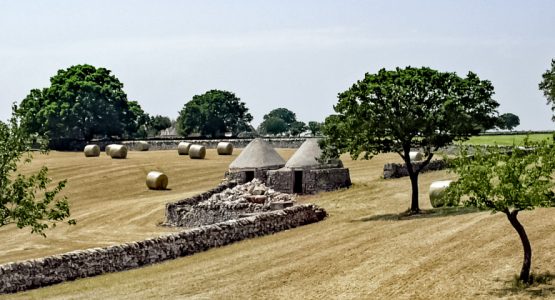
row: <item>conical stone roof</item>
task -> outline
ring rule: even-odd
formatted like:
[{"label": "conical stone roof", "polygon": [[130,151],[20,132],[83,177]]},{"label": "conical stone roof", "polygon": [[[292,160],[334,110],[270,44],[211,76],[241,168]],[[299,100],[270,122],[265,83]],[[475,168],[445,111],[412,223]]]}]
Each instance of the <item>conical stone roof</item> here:
[{"label": "conical stone roof", "polygon": [[285,161],[274,149],[269,143],[259,138],[256,138],[247,145],[233,162],[230,164],[229,169],[248,169],[269,168],[273,168],[277,169],[282,167],[285,165]]},{"label": "conical stone roof", "polygon": [[319,146],[318,139],[314,138],[310,138],[305,141],[287,162],[285,165],[286,168],[294,169],[297,168],[325,168],[342,167],[342,164],[340,160],[335,160],[328,164],[324,164],[320,163],[317,159],[322,155],[322,151]]}]

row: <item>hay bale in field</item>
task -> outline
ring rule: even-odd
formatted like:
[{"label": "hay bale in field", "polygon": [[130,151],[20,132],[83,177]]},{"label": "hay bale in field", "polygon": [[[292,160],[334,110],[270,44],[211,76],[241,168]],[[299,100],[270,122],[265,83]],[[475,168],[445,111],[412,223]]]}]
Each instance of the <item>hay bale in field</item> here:
[{"label": "hay bale in field", "polygon": [[218,155],[231,155],[233,151],[233,146],[231,143],[227,142],[219,142],[217,145],[217,151]]},{"label": "hay bale in field", "polygon": [[144,141],[140,141],[136,143],[135,148],[136,151],[147,151],[149,150],[149,146],[148,142]]},{"label": "hay bale in field", "polygon": [[448,199],[446,199],[446,190],[452,182],[452,180],[444,180],[442,181],[435,181],[431,183],[429,190],[429,194],[430,200],[432,207],[437,208],[435,207],[449,206]]},{"label": "hay bale in field", "polygon": [[106,155],[110,156],[110,152],[109,152],[111,147],[117,144],[110,144],[105,147],[105,151]]},{"label": "hay bale in field", "polygon": [[98,157],[100,154],[100,150],[99,146],[95,144],[90,144],[92,145],[86,145],[84,149],[84,153],[86,157]]},{"label": "hay bale in field", "polygon": [[112,158],[121,159],[125,159],[127,155],[128,150],[126,146],[125,145],[115,144],[114,145],[110,145],[109,154],[111,157]]},{"label": "hay bale in field", "polygon": [[204,146],[200,145],[191,145],[189,149],[189,157],[193,159],[204,159],[204,158],[206,154],[206,149]]},{"label": "hay bale in field", "polygon": [[411,162],[414,161],[421,161],[423,158],[423,154],[421,152],[417,151],[413,151],[409,152],[409,157]]},{"label": "hay bale in field", "polygon": [[147,174],[146,183],[146,184],[149,189],[159,190],[165,190],[168,184],[168,177],[164,174],[160,172],[154,171],[152,171]]},{"label": "hay bale in field", "polygon": [[184,142],[180,142],[178,145],[177,150],[178,148],[178,154],[181,155],[188,155],[189,153],[189,149],[191,145],[191,143]]}]

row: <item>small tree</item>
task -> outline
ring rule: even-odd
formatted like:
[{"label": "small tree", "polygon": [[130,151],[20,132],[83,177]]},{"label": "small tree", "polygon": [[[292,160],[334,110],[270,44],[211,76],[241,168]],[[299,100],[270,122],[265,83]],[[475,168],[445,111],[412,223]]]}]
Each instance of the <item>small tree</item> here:
[{"label": "small tree", "polygon": [[[31,227],[31,232],[45,236],[44,231],[51,226],[55,226],[55,222],[64,220],[70,216],[69,205],[66,197],[57,198],[58,193],[65,187],[66,180],[61,181],[52,189],[47,188],[52,179],[48,178],[48,169],[44,167],[37,173],[30,176],[16,174],[19,162],[23,159],[23,163],[29,163],[32,159],[30,152],[33,143],[40,141],[34,138],[21,128],[15,113],[16,109],[14,105],[14,113],[7,124],[0,121],[0,227],[14,222],[18,228]],[[41,142],[42,152],[46,153],[46,142]],[[68,223],[75,224],[75,220],[69,220]]]},{"label": "small tree", "polygon": [[289,131],[292,136],[297,136],[304,132],[307,128],[307,127],[305,123],[301,121],[296,121],[291,124]]},{"label": "small tree", "polygon": [[318,122],[314,121],[309,121],[308,124],[308,130],[310,130],[311,134],[314,136],[319,135],[317,134],[321,133],[321,130],[323,123]]},{"label": "small tree", "polygon": [[[551,69],[547,70],[542,76],[542,80],[539,85],[539,89],[542,91],[547,99],[547,104],[551,104],[551,110],[555,112],[555,59],[553,59],[551,63]],[[555,114],[552,118],[553,121],[555,121]]]},{"label": "small tree", "polygon": [[297,121],[296,118],[296,114],[290,110],[286,108],[276,108],[269,112],[268,114],[264,115],[263,119],[265,120],[271,117],[279,118],[283,120],[287,125],[287,129],[289,130],[289,128],[293,123]]},{"label": "small tree", "polygon": [[504,129],[512,131],[512,129],[513,129],[519,125],[520,125],[520,120],[518,116],[514,114],[510,113],[506,113],[504,114],[503,114],[498,117],[497,126],[500,129]]},{"label": "small tree", "polygon": [[236,134],[248,127],[248,123],[253,119],[252,115],[248,113],[248,109],[242,101],[231,92],[218,90],[212,90],[200,95],[195,95],[192,100],[186,103],[180,112],[177,122],[178,133],[184,136],[196,132],[206,136],[218,137],[223,136],[227,131]]},{"label": "small tree", "polygon": [[[421,171],[431,160],[435,151],[455,140],[462,140],[480,132],[482,128],[494,127],[497,102],[490,97],[494,94],[493,87],[489,81],[479,79],[476,74],[469,72],[466,78],[462,78],[453,73],[444,73],[428,68],[408,68],[389,71],[382,68],[377,74],[366,74],[364,79],[356,83],[348,90],[339,94],[339,102],[333,107],[337,113],[326,118],[323,133],[327,136],[321,143],[326,157],[336,157],[343,153],[350,153],[353,159],[359,158],[370,159],[373,155],[384,152],[397,152],[406,164],[411,183],[412,193],[410,213],[419,213],[418,192],[418,176]],[[420,148],[425,154],[425,160],[414,168],[409,155],[412,148]]]},{"label": "small tree", "polygon": [[264,115],[263,120],[259,127],[259,131],[263,133],[279,134],[288,132],[293,136],[299,135],[301,133],[306,129],[306,123],[296,120],[296,114],[290,110],[285,108],[279,108],[271,110],[268,114]]},{"label": "small tree", "polygon": [[524,257],[519,279],[526,283],[530,283],[530,273],[532,258],[532,251],[530,243],[524,228],[517,218],[519,212],[525,210],[531,210],[537,207],[547,207],[555,204],[553,174],[555,170],[555,148],[545,142],[532,144],[525,139],[525,148],[515,147],[508,153],[495,146],[484,149],[478,148],[472,156],[468,155],[468,151],[464,148],[459,157],[452,162],[451,166],[453,171],[459,175],[459,179],[449,187],[448,195],[456,199],[466,196],[463,200],[465,205],[490,210],[494,213],[503,212],[520,237],[524,252]]},{"label": "small tree", "polygon": [[269,117],[264,120],[259,126],[259,127],[258,131],[263,134],[270,134],[275,135],[287,132],[287,123],[283,120],[281,118],[275,117]]},{"label": "small tree", "polygon": [[148,126],[149,130],[148,130],[150,134],[154,136],[158,134],[159,134],[159,132],[172,126],[172,122],[169,117],[158,115],[155,116],[150,118],[149,117]]}]

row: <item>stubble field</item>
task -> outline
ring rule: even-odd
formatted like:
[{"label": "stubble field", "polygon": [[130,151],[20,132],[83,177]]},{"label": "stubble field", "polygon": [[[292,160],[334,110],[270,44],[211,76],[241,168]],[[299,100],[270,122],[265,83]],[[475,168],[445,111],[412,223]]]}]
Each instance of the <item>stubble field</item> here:
[{"label": "stubble field", "polygon": [[[520,269],[522,254],[519,238],[503,215],[465,210],[446,210],[415,217],[398,219],[398,214],[409,207],[410,183],[408,178],[385,180],[381,178],[384,163],[401,161],[396,154],[383,154],[369,161],[353,161],[344,155],[344,165],[350,169],[353,186],[349,189],[297,198],[301,202],[312,202],[326,209],[330,215],[324,221],[272,235],[240,242],[220,248],[139,269],[78,280],[22,293],[0,296],[1,299],[133,299],[156,298],[229,299],[402,299],[503,298],[526,299],[541,295],[547,298],[555,298],[555,280],[517,293],[511,289],[510,281]],[[206,160],[191,160],[187,157],[179,157],[175,151],[130,152],[127,160],[112,160],[103,154],[98,158],[85,158],[82,153],[52,152],[47,156],[36,155],[33,164],[23,167],[24,172],[36,170],[43,164],[49,167],[51,176],[56,180],[68,178],[68,185],[64,193],[70,199],[72,216],[78,221],[76,226],[61,224],[46,233],[46,239],[8,225],[0,228],[0,263],[44,256],[79,249],[109,245],[146,238],[177,230],[157,225],[164,220],[164,204],[204,191],[219,183],[230,162],[237,156],[217,156],[214,150],[208,150]],[[520,219],[528,232],[534,252],[532,269],[536,273],[555,273],[555,207],[520,213]],[[455,177],[443,171],[422,174],[419,179],[421,208],[431,209],[427,194],[431,181]],[[170,178],[169,191],[149,191],[144,184],[146,174],[152,170],[164,171]],[[279,153],[286,159],[292,155],[293,149],[278,149]]]}]

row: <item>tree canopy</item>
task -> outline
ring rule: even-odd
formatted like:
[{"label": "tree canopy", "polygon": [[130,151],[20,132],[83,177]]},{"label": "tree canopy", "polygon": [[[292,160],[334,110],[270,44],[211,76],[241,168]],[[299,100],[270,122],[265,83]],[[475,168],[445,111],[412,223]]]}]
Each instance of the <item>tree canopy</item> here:
[{"label": "tree canopy", "polygon": [[555,205],[553,173],[555,169],[555,149],[544,141],[540,143],[532,143],[525,139],[524,147],[514,147],[511,152],[503,151],[495,146],[484,149],[478,147],[471,157],[467,149],[463,148],[458,158],[453,160],[451,164],[453,171],[459,175],[459,179],[448,187],[448,196],[452,199],[463,199],[465,205],[490,210],[494,213],[503,212],[520,237],[524,252],[524,259],[519,279],[524,282],[529,283],[532,254],[531,246],[524,228],[516,217],[520,211],[533,209],[537,207],[547,207]]},{"label": "tree canopy", "polygon": [[518,116],[514,114],[510,113],[506,113],[501,115],[498,117],[497,127],[502,130],[506,129],[507,130],[511,130],[520,125],[520,120]]},{"label": "tree canopy", "polygon": [[311,133],[314,137],[315,136],[321,133],[321,129],[323,125],[323,123],[315,121],[309,121],[308,124],[308,129]]},{"label": "tree canopy", "polygon": [[[58,182],[53,189],[48,187],[52,180],[48,176],[48,169],[44,166],[35,174],[28,176],[17,173],[18,165],[23,159],[23,163],[28,163],[32,160],[31,147],[38,142],[42,145],[43,153],[47,152],[46,143],[28,134],[28,132],[22,129],[16,116],[14,106],[14,112],[8,124],[0,121],[0,226],[15,223],[18,228],[30,227],[32,233],[37,233],[45,236],[44,231],[48,228],[55,225],[57,221],[62,221],[70,216],[69,205],[66,197],[57,197],[58,193],[66,186],[66,180]],[[75,220],[69,220],[68,223],[75,224]]]},{"label": "tree canopy", "polygon": [[147,123],[148,130],[150,135],[154,136],[158,134],[163,130],[171,127],[172,126],[172,122],[169,117],[158,115],[157,115],[153,117],[150,117]]},{"label": "tree canopy", "polygon": [[130,137],[134,135],[145,121],[144,113],[137,102],[129,101],[123,89],[123,84],[105,68],[96,68],[87,64],[73,66],[64,70],[60,70],[50,80],[51,85],[47,88],[31,90],[28,96],[22,101],[17,114],[22,117],[22,126],[30,133],[47,134],[51,140],[68,139],[89,140],[96,136],[107,136]]},{"label": "tree canopy", "polygon": [[184,106],[180,112],[177,121],[177,125],[178,133],[184,136],[187,136],[192,133],[199,133],[204,136],[219,137],[223,136],[227,132],[232,132],[234,136],[248,128],[249,124],[253,118],[245,104],[231,92],[218,90],[211,90],[201,95],[196,95],[188,102]]},{"label": "tree canopy", "polygon": [[[393,70],[382,69],[376,74],[367,74],[349,89],[339,94],[339,101],[334,107],[336,114],[327,117],[322,131],[326,136],[321,145],[326,157],[336,157],[342,153],[349,153],[353,159],[361,157],[368,160],[374,155],[384,152],[397,152],[406,164],[411,182],[412,192],[410,213],[419,213],[418,192],[418,174],[430,161],[438,149],[456,140],[462,140],[480,132],[484,128],[490,128],[495,126],[497,102],[491,98],[495,90],[488,80],[482,80],[475,74],[471,72],[463,79],[455,73],[441,72],[425,67],[419,68],[407,67]],[[412,148],[424,152],[425,159],[416,168],[411,162],[409,154]]]},{"label": "tree canopy", "polygon": [[[542,76],[542,80],[539,84],[539,90],[543,91],[544,95],[547,99],[547,104],[551,104],[551,110],[555,112],[555,59],[553,59],[551,63],[551,69],[546,70],[546,71]],[[552,118],[553,121],[555,121],[555,114]]]},{"label": "tree canopy", "polygon": [[306,130],[306,123],[296,120],[296,114],[290,110],[285,108],[276,108],[271,111],[263,117],[263,122],[259,126],[259,132],[266,134],[281,134],[288,133],[294,136],[298,135]]}]

